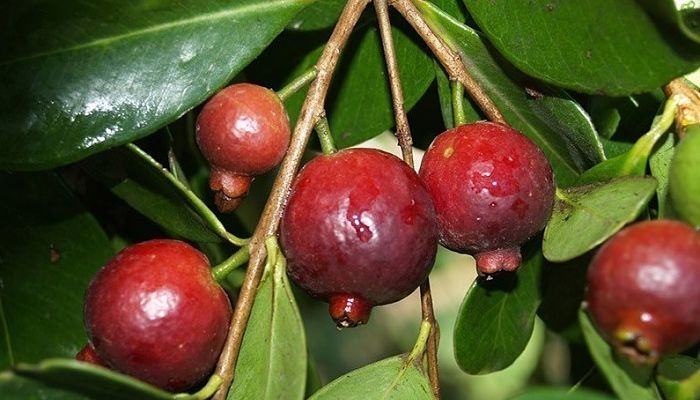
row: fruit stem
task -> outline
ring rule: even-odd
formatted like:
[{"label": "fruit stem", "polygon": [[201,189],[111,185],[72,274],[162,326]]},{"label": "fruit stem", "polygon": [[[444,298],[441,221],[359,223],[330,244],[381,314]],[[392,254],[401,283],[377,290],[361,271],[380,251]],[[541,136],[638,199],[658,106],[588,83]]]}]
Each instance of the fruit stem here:
[{"label": "fruit stem", "polygon": [[323,154],[328,155],[335,153],[337,151],[330,128],[329,123],[326,117],[324,111],[324,114],[315,126],[315,130],[319,139],[321,146]]},{"label": "fruit stem", "polygon": [[215,280],[220,283],[224,281],[231,272],[244,264],[248,261],[249,257],[249,249],[248,245],[245,245],[228,258],[221,263],[212,268],[211,273],[214,279]]},{"label": "fruit stem", "polygon": [[[375,0],[374,2],[379,24],[383,47],[389,75],[391,91],[397,130],[397,139],[402,152],[403,159],[411,168],[415,169],[413,157],[412,137],[405,109],[399,71],[396,59],[389,17],[387,0]],[[427,339],[428,350],[427,354],[428,364],[428,373],[432,391],[436,399],[441,399],[438,369],[438,360],[437,356],[439,328],[434,313],[429,277],[420,285],[421,302],[421,311],[424,324],[428,325],[427,338],[422,341],[424,347]]]},{"label": "fruit stem", "polygon": [[317,70],[315,65],[304,72],[282,88],[278,92],[277,90],[277,95],[283,103],[286,100],[312,81],[317,75]]},{"label": "fruit stem", "polygon": [[413,362],[421,358],[425,351],[432,328],[432,324],[430,322],[423,320],[421,324],[418,336],[413,348],[410,353],[408,357],[408,361]]},{"label": "fruit stem", "polygon": [[217,234],[224,239],[237,246],[242,246],[247,244],[249,239],[240,238],[228,232],[223,224],[201,199],[193,192],[188,188],[176,177],[148,154],[133,143],[129,143],[125,147],[153,166],[159,169],[162,175],[174,186],[175,186],[195,210],[215,232]]},{"label": "fruit stem", "polygon": [[391,94],[394,112],[396,129],[396,134],[402,153],[403,159],[413,168],[413,160],[412,137],[404,105],[404,100],[399,72],[392,35],[387,0],[375,0],[374,4],[380,30],[380,34],[390,83]]},{"label": "fruit stem", "polygon": [[453,110],[454,120],[455,127],[460,125],[467,124],[467,119],[465,109],[464,88],[459,81],[455,80],[451,80],[452,98],[452,106]]},{"label": "fruit stem", "polygon": [[630,151],[620,172],[621,177],[634,174],[643,175],[648,158],[655,144],[662,135],[670,128],[674,121],[674,117],[676,114],[679,96],[672,96],[666,102],[662,114],[655,117],[649,131],[637,140]]},{"label": "fruit stem", "polygon": [[212,374],[205,385],[205,386],[196,392],[192,394],[182,393],[174,395],[173,399],[185,398],[188,399],[205,400],[211,397],[221,384],[222,380],[220,376],[216,374]]},{"label": "fruit stem", "polygon": [[294,177],[299,166],[312,130],[323,114],[323,105],[334,72],[345,44],[369,0],[348,0],[328,41],[316,65],[317,75],[310,85],[292,136],[289,148],[283,160],[260,219],[250,243],[250,260],[232,319],[228,336],[215,371],[222,377],[222,384],[213,397],[214,400],[225,400],[234,377],[234,369],[259,283],[262,276],[266,253],[263,243],[268,237],[275,236]]},{"label": "fruit stem", "polygon": [[464,65],[459,54],[455,49],[455,44],[451,43],[449,35],[441,31],[440,27],[434,21],[424,18],[417,6],[426,14],[437,12],[431,3],[421,0],[390,0],[390,4],[404,17],[425,42],[446,70],[451,78],[457,80],[463,84],[467,92],[491,121],[507,124],[504,117],[479,83],[475,81]]}]

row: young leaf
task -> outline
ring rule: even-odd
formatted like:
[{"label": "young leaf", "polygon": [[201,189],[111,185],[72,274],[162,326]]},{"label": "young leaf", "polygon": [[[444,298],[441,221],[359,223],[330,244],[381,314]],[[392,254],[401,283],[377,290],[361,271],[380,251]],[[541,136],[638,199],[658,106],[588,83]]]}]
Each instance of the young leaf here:
[{"label": "young leaf", "polygon": [[286,262],[279,251],[274,260],[268,260],[268,266],[259,286],[246,330],[237,364],[238,366],[233,385],[228,395],[228,399],[257,399],[262,400],[285,399],[291,400],[304,398],[307,375],[307,354],[304,327],[286,273]]},{"label": "young leaf", "polygon": [[188,202],[186,197],[188,189],[182,185],[177,184],[174,176],[146,154],[133,147],[112,149],[89,158],[83,165],[86,172],[142,214],[164,228],[169,234],[190,240],[204,242],[217,242],[222,240],[216,233],[216,229],[207,223]]},{"label": "young leaf", "polygon": [[[35,365],[19,364],[16,368],[16,373],[21,376],[30,378],[35,381],[86,396],[91,399],[110,400],[130,400],[134,399],[151,400],[164,400],[173,399],[174,395],[136,379],[108,369],[69,359],[47,359]],[[194,399],[190,396],[183,396],[182,400]]]},{"label": "young leaf", "polygon": [[103,265],[112,254],[110,243],[94,217],[86,211],[57,175],[50,173],[14,173],[0,172],[0,187],[7,188],[0,195],[0,322],[0,370],[19,362],[36,362],[47,357],[73,357],[87,342],[83,322],[83,295],[93,274]]},{"label": "young leaf", "polygon": [[656,179],[658,183],[656,191],[658,207],[658,218],[663,218],[667,213],[667,203],[670,165],[674,152],[675,135],[669,134],[667,138],[649,158],[649,166],[652,176]]},{"label": "young leaf", "polygon": [[407,362],[406,356],[397,356],[374,363],[353,371],[335,380],[319,390],[308,400],[404,400],[408,399],[415,400],[430,400],[434,399],[427,376],[414,362]]},{"label": "young leaf", "polygon": [[523,249],[523,263],[516,273],[500,275],[489,281],[477,279],[469,290],[459,310],[454,330],[454,350],[457,363],[462,370],[470,374],[482,374],[497,371],[507,367],[521,354],[528,342],[533,330],[536,312],[541,300],[540,285],[543,259],[539,248],[539,240],[534,240]]},{"label": "young leaf", "polygon": [[665,398],[669,400],[695,400],[700,398],[700,360],[691,357],[680,355],[673,355],[663,359],[658,366],[656,380],[660,389],[663,393]]},{"label": "young leaf", "polygon": [[667,29],[667,25],[655,23],[638,0],[599,0],[563,1],[539,0],[524,2],[516,0],[495,2],[469,1],[464,2],[473,18],[498,50],[519,69],[534,77],[559,86],[591,94],[620,95],[649,91],[697,68],[700,64],[700,45],[691,41],[676,29]]},{"label": "young leaf", "polygon": [[[372,25],[363,29],[358,28],[346,46],[347,50],[340,63],[326,103],[326,109],[335,143],[338,149],[354,145],[374,137],[392,127],[395,123],[385,62],[380,37],[375,21],[371,21]],[[435,74],[432,60],[424,50],[416,44],[416,40],[394,25],[392,32],[403,91],[405,107],[408,112],[423,95],[433,81]],[[299,110],[304,98],[304,93],[298,93],[286,102],[292,120],[296,119],[295,111]],[[296,69],[297,74],[314,65],[323,49],[319,48],[308,55]]]},{"label": "young leaf", "polygon": [[[482,86],[510,124],[530,138],[542,149],[553,166],[558,186],[569,186],[573,184],[580,173],[604,159],[602,147],[589,117],[582,108],[561,90],[540,85],[536,85],[501,59],[494,56],[494,50],[486,44],[477,32],[457,21],[430,3],[422,0],[417,0],[416,4],[438,35],[460,54],[461,58],[467,69]],[[529,95],[525,88],[532,89]]]},{"label": "young leaf", "polygon": [[13,77],[3,81],[0,99],[0,169],[41,169],[69,163],[105,149],[129,142],[149,134],[203,101],[255,58],[310,0],[240,0],[228,2],[213,1],[125,2],[114,0],[101,1],[99,7],[81,1],[67,8],[62,1],[34,0],[3,8],[0,25],[0,76]]},{"label": "young leaf", "polygon": [[512,398],[509,400],[613,400],[613,398],[604,394],[585,389],[580,389],[572,390],[568,388],[535,388]]},{"label": "young leaf", "polygon": [[582,310],[579,314],[579,320],[585,340],[592,357],[599,369],[606,378],[616,395],[622,400],[659,400],[654,387],[653,389],[650,371],[645,370],[624,364],[615,357],[612,349],[598,333],[586,313]]},{"label": "young leaf", "polygon": [[597,246],[639,215],[653,195],[656,187],[656,179],[648,177],[623,177],[604,182],[557,190],[553,213],[544,231],[543,250],[544,255],[549,261],[558,262],[566,261],[581,255]]}]

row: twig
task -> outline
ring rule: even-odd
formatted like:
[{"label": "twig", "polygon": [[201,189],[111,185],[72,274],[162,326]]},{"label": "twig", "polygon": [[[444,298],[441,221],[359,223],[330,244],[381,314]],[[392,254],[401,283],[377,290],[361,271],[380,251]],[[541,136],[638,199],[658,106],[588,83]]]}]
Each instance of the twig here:
[{"label": "twig", "polygon": [[[389,17],[387,0],[373,0],[378,19],[381,37],[390,83],[394,113],[396,121],[396,128],[399,145],[402,151],[404,161],[413,169],[414,165],[412,147],[412,137],[404,105],[404,99],[401,86],[400,76],[397,64]],[[424,323],[428,323],[429,331],[427,345],[428,373],[433,393],[436,399],[441,399],[438,372],[437,346],[438,342],[438,326],[434,314],[429,280],[427,276],[425,281],[420,287],[422,316]]]},{"label": "twig", "polygon": [[215,372],[222,377],[223,383],[214,396],[213,400],[225,400],[234,375],[234,370],[245,330],[262,273],[266,254],[264,243],[266,238],[275,235],[292,182],[313,128],[323,113],[323,105],[332,76],[346,42],[364,9],[370,0],[349,0],[346,5],[316,65],[317,74],[308,91],[297,122],[288,151],[282,163],[261,217],[250,243],[250,261],[233,316],[228,336]]},{"label": "twig", "polygon": [[451,78],[459,80],[464,86],[469,95],[477,104],[490,120],[502,123],[506,123],[505,119],[498,109],[481,87],[472,77],[464,65],[459,55],[439,38],[433,31],[411,0],[389,0],[391,5],[404,17],[425,42],[447,71]]}]

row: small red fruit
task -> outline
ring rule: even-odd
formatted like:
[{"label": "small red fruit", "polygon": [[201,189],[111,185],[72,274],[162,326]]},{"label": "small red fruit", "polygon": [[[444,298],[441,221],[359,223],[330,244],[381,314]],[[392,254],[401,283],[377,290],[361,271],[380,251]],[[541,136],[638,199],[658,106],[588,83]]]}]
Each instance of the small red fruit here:
[{"label": "small red fruit", "polygon": [[210,178],[210,187],[215,193],[215,200],[218,208],[223,212],[233,211],[247,193],[253,178],[274,168],[282,159],[289,144],[291,131],[288,116],[281,101],[275,92],[257,85],[246,83],[232,84],[221,90],[206,103],[198,117],[196,131],[197,142],[204,156],[212,166]]},{"label": "small red fruit", "polygon": [[458,126],[437,136],[425,154],[420,170],[420,174],[433,199],[438,219],[440,243],[454,251],[474,255],[478,273],[487,276],[502,270],[513,271],[521,264],[520,246],[543,228],[552,212],[555,188],[551,166],[540,149],[526,137],[508,126],[489,121]]},{"label": "small red fruit", "polygon": [[437,230],[434,211],[430,197],[416,173],[398,158],[382,151],[371,149],[347,149],[331,155],[319,156],[307,164],[296,177],[281,225],[281,242],[288,260],[288,272],[291,279],[312,295],[329,302],[329,312],[340,328],[367,323],[372,306],[396,302],[408,295],[424,281],[432,266],[437,248]]},{"label": "small red fruit", "polygon": [[231,314],[231,305],[225,292],[212,278],[208,261],[204,255],[186,243],[174,240],[151,240],[126,248],[109,261],[96,275],[87,290],[85,305],[85,322],[88,336],[100,359],[112,368],[170,391],[182,391],[201,381],[212,371],[225,341]]},{"label": "small red fruit", "polygon": [[593,259],[588,271],[586,301],[589,314],[606,339],[633,361],[643,364],[654,364],[661,354],[681,351],[700,340],[700,234],[684,223],[667,220],[655,220],[638,223],[619,232],[602,246]]}]

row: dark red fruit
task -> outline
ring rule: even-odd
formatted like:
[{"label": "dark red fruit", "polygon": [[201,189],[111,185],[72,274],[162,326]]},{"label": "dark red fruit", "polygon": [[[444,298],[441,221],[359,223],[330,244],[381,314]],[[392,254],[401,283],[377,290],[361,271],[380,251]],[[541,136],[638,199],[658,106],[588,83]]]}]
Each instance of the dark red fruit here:
[{"label": "dark red fruit", "polygon": [[281,225],[281,242],[289,262],[288,271],[290,278],[312,295],[329,302],[329,312],[340,328],[366,323],[372,306],[396,302],[408,295],[423,282],[432,266],[437,249],[437,230],[434,211],[430,197],[416,173],[398,158],[382,151],[371,149],[351,149],[315,158],[302,169],[294,183]]},{"label": "dark red fruit", "polygon": [[552,212],[555,188],[551,166],[540,149],[526,137],[508,126],[490,122],[478,122],[451,129],[437,136],[424,156],[420,170],[420,174],[433,199],[438,219],[440,243],[451,250],[473,255],[476,260],[477,271],[482,275],[489,275],[503,270],[514,271],[521,263],[520,246],[543,228]]},{"label": "dark red fruit", "polygon": [[257,85],[246,83],[232,84],[221,90],[206,103],[198,117],[196,130],[197,134],[197,142],[204,156],[212,166],[212,172],[210,176],[210,188],[214,191],[217,205],[222,212],[233,211],[247,193],[253,177],[260,175],[272,169],[282,160],[290,140],[290,125],[288,116],[280,99],[273,91]]},{"label": "dark red fruit", "polygon": [[232,307],[225,292],[212,278],[207,258],[203,254],[184,242],[173,240],[151,240],[126,248],[109,261],[96,275],[86,293],[85,320],[88,336],[100,359],[112,368],[170,391],[182,391],[201,381],[212,371],[226,338]]},{"label": "dark red fruit", "polygon": [[102,360],[100,358],[97,354],[93,346],[88,343],[75,355],[76,360],[88,363],[95,365],[104,367],[108,367],[106,363]]},{"label": "dark red fruit", "polygon": [[654,364],[661,354],[678,352],[700,341],[700,234],[686,224],[667,220],[656,220],[638,223],[627,228],[618,233],[599,249],[589,268],[586,301],[589,314],[606,339],[624,354],[637,363]]}]

